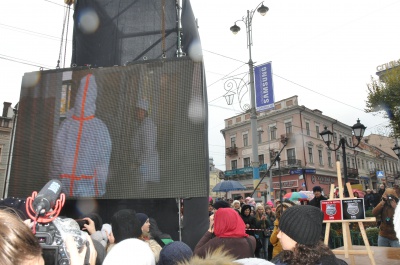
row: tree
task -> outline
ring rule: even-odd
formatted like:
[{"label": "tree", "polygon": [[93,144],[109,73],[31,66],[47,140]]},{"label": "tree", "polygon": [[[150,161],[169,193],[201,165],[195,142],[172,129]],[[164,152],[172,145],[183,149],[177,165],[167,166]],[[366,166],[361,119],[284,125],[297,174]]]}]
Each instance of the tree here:
[{"label": "tree", "polygon": [[400,137],[400,66],[387,70],[378,80],[371,77],[371,83],[367,84],[368,90],[368,94],[366,104],[366,112],[370,113],[377,112],[384,113],[385,117],[391,121],[389,126],[391,129],[394,137]]}]

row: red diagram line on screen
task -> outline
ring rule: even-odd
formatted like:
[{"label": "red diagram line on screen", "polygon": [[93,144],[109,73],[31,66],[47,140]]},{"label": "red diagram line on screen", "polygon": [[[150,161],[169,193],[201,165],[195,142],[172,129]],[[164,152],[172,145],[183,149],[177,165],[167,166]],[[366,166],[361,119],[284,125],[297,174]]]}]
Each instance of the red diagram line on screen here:
[{"label": "red diagram line on screen", "polygon": [[87,93],[89,85],[89,80],[92,74],[88,74],[86,78],[86,81],[84,89],[84,94],[83,96],[81,105],[82,105],[80,117],[78,117],[74,115],[72,119],[80,121],[75,151],[74,157],[74,161],[73,165],[72,172],[71,174],[63,174],[59,177],[62,178],[66,178],[70,179],[70,184],[69,195],[73,197],[74,186],[74,182],[83,179],[91,179],[95,178],[95,193],[97,197],[98,195],[98,185],[96,175],[96,171],[95,171],[93,176],[82,175],[80,176],[76,176],[76,169],[78,161],[79,155],[79,150],[81,141],[82,133],[84,122],[90,120],[94,118],[94,115],[88,116],[89,117],[84,117],[85,109],[85,105]]}]

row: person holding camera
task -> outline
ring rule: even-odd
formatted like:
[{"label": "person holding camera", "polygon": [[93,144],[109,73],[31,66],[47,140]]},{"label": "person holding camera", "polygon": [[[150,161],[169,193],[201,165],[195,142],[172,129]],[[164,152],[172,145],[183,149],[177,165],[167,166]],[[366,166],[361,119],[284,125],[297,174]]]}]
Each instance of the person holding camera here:
[{"label": "person holding camera", "polygon": [[376,217],[381,221],[379,228],[380,228],[378,239],[378,246],[391,247],[400,247],[399,241],[396,235],[394,228],[394,221],[393,223],[394,214],[398,201],[397,194],[394,189],[390,188],[386,188],[379,203],[372,211],[372,214]]}]

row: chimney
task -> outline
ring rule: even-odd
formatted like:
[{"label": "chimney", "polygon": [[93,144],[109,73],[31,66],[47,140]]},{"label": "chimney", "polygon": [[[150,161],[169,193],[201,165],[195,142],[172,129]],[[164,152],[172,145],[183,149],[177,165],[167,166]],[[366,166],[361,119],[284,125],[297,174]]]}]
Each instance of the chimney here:
[{"label": "chimney", "polygon": [[11,107],[12,103],[8,102],[3,102],[3,110],[2,117],[7,117],[8,113],[8,109]]}]

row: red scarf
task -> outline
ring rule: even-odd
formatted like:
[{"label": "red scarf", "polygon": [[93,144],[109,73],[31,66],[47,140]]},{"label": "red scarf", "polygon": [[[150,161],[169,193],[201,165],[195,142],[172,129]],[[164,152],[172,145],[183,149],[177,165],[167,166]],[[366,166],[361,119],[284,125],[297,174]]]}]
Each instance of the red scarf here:
[{"label": "red scarf", "polygon": [[245,233],[245,228],[246,228],[245,224],[240,216],[237,211],[231,208],[219,208],[214,214],[214,233],[217,237],[226,238],[237,238],[248,237],[248,234]]}]

